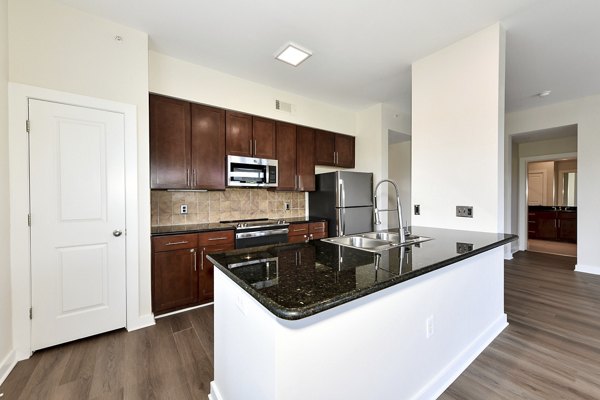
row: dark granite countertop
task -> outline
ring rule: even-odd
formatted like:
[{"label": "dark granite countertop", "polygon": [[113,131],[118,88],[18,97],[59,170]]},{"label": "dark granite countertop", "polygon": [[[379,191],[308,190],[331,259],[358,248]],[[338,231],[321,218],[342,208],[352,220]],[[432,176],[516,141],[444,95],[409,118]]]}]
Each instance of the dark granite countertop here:
[{"label": "dark granite countertop", "polygon": [[291,224],[301,223],[320,222],[326,221],[328,220],[324,218],[306,217],[296,217],[294,218],[285,218],[285,221],[290,223]]},{"label": "dark granite countertop", "polygon": [[205,223],[201,224],[195,224],[175,225],[153,226],[151,228],[151,236],[166,235],[170,235],[186,233],[196,233],[212,231],[227,230],[231,230],[235,228],[231,224],[211,223]]},{"label": "dark granite countertop", "polygon": [[290,320],[295,320],[304,318],[455,263],[517,239],[517,235],[474,232],[432,228],[412,227],[413,234],[435,238],[426,242],[384,251],[378,254],[336,245],[318,240],[300,244],[288,244],[242,249],[208,256],[218,268],[277,317]]},{"label": "dark granite countertop", "polygon": [[531,212],[540,211],[555,211],[572,212],[576,212],[578,207],[574,206],[528,206],[528,210]]}]

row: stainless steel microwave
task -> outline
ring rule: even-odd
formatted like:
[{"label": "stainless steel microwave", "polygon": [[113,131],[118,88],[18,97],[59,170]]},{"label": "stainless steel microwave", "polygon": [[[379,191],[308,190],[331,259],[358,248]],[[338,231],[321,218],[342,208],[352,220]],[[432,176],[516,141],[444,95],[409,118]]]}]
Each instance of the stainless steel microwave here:
[{"label": "stainless steel microwave", "polygon": [[227,161],[227,186],[232,187],[277,187],[278,177],[278,160],[233,156],[228,156]]}]

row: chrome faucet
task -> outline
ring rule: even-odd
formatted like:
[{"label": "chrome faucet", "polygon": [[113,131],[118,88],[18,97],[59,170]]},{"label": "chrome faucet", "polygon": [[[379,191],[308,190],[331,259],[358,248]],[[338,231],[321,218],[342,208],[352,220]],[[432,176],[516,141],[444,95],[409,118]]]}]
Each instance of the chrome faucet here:
[{"label": "chrome faucet", "polygon": [[[374,213],[375,225],[380,225],[382,222],[379,213],[382,212],[390,212],[397,211],[398,224],[399,238],[401,243],[405,242],[406,236],[410,234],[407,228],[403,226],[402,211],[398,188],[395,182],[385,179],[378,182],[375,188],[374,193]],[[378,209],[377,200],[377,191],[379,186],[384,183],[391,183],[395,189],[396,199],[396,208],[388,209]]]}]

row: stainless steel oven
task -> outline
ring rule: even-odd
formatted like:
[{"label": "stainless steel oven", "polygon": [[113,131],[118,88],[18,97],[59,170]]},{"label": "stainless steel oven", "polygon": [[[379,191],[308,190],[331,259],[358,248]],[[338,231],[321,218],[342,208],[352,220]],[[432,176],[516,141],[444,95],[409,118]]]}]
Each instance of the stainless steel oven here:
[{"label": "stainless steel oven", "polygon": [[283,220],[255,219],[253,220],[227,221],[221,221],[221,223],[234,225],[235,229],[235,248],[238,249],[272,244],[287,243],[288,241],[289,224]]}]

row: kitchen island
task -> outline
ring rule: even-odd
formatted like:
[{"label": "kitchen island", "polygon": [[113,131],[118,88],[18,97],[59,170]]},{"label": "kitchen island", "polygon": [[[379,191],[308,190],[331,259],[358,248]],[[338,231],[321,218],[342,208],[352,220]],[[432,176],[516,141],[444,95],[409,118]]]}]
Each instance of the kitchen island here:
[{"label": "kitchen island", "polygon": [[282,245],[233,251],[209,256],[215,264],[215,377],[211,385],[211,400],[259,399],[263,400],[314,399],[425,399],[436,398],[507,325],[503,307],[503,245],[517,239],[515,235],[485,233],[413,227],[413,234],[434,238],[420,244],[373,253],[319,241],[296,245]]}]

